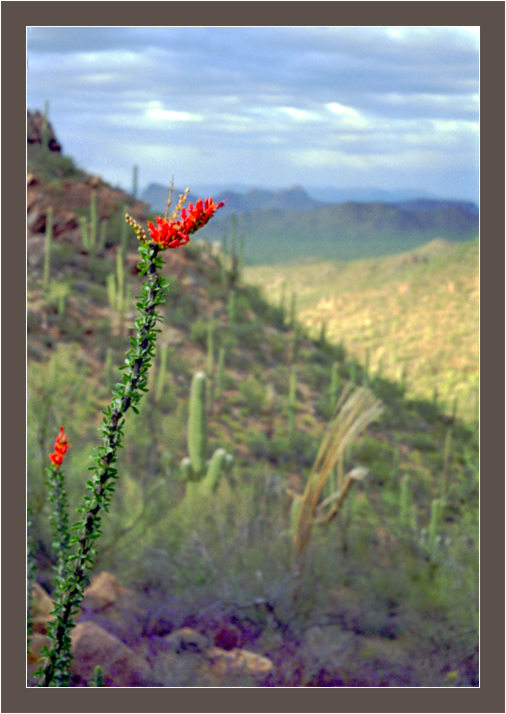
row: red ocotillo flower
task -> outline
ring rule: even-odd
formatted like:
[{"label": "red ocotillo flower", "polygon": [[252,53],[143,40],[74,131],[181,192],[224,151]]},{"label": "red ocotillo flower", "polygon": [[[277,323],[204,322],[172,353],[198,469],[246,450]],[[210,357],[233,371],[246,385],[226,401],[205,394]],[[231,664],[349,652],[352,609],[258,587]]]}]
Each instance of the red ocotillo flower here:
[{"label": "red ocotillo flower", "polygon": [[70,445],[67,440],[67,435],[63,433],[64,427],[60,425],[60,431],[56,438],[54,446],[54,453],[50,454],[49,457],[52,463],[56,466],[60,466],[62,463],[65,455]]},{"label": "red ocotillo flower", "polygon": [[148,222],[149,233],[153,241],[158,244],[163,248],[174,248],[188,243],[190,239],[190,235],[206,224],[218,209],[224,205],[223,201],[217,204],[213,202],[212,198],[207,198],[203,204],[203,200],[199,198],[194,206],[191,202],[187,209],[183,207],[179,219],[169,220],[160,216],[156,218],[156,229],[152,222]]}]

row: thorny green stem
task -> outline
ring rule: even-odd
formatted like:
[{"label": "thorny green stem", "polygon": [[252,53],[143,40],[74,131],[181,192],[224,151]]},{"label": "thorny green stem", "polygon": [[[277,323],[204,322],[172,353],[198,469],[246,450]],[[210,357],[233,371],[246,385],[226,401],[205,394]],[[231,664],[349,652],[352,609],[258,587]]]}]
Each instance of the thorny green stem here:
[{"label": "thorny green stem", "polygon": [[[61,580],[61,592],[57,594],[57,624],[53,634],[53,646],[48,655],[40,686],[49,686],[58,670],[62,655],[69,648],[68,633],[73,626],[72,616],[78,609],[83,597],[83,590],[94,552],[93,546],[101,532],[99,511],[106,510],[115,485],[108,482],[116,478],[116,470],[111,466],[116,460],[116,452],[121,443],[121,430],[127,410],[141,398],[138,390],[144,390],[145,377],[156,340],[157,305],[163,304],[167,284],[160,274],[161,260],[158,256],[160,248],[152,244],[144,248],[144,258],[147,265],[147,291],[137,304],[142,318],[136,322],[139,328],[136,340],[132,340],[131,354],[137,354],[123,378],[124,383],[115,394],[122,397],[113,401],[116,405],[109,413],[109,418],[104,420],[104,445],[101,450],[102,455],[95,457],[97,464],[91,497],[86,500],[88,507],[81,522],[81,534],[74,542],[77,546],[77,553],[70,561],[65,578]],[[74,560],[73,573],[70,567]]]}]

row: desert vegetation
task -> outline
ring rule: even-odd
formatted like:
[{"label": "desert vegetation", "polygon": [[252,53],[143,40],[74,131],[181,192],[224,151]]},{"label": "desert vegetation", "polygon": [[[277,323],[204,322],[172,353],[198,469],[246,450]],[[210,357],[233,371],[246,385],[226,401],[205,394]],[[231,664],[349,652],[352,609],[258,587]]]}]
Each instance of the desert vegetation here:
[{"label": "desert vegetation", "polygon": [[[155,267],[165,292],[156,327],[138,321],[150,298],[138,253],[138,242],[149,252],[146,206],[85,175],[61,176],[57,155],[46,166],[43,153],[30,167],[31,209],[45,218],[37,223],[29,212],[28,261],[28,418],[29,594],[39,587],[52,600],[43,617],[35,609],[35,597],[29,597],[29,685],[45,684],[34,672],[44,663],[36,647],[54,644],[62,580],[68,579],[54,532],[81,518],[87,519],[106,483],[103,458],[115,485],[95,538],[89,571],[74,590],[76,627],[69,630],[68,658],[56,662],[63,674],[58,686],[478,686],[478,435],[475,415],[445,409],[440,399],[410,391],[410,379],[390,374],[387,360],[380,369],[375,350],[363,357],[338,335],[329,319],[325,329],[307,326],[304,285],[293,299],[289,290],[265,293],[245,278],[240,236],[230,235],[222,246],[194,240],[164,253],[165,264]],[[93,658],[94,672],[80,668],[79,643],[87,624],[105,645]],[[131,679],[117,681],[111,652],[131,657]],[[121,428],[121,450],[111,453],[114,409]],[[132,389],[141,396],[123,421],[125,398]],[[125,235],[121,221],[127,207],[134,230]],[[143,324],[150,334],[150,347],[139,348]],[[129,389],[129,371],[143,378]],[[101,430],[109,446],[97,453]],[[61,496],[59,474],[64,473],[65,500]]]},{"label": "desert vegetation", "polygon": [[348,262],[322,262],[318,261],[280,266],[247,267],[245,279],[268,289],[268,298],[275,304],[282,301],[288,285],[296,287],[299,318],[316,338],[323,328],[328,339],[335,343],[342,343],[349,353],[374,372],[378,372],[403,384],[408,397],[434,399],[445,413],[451,415],[456,409],[459,417],[471,423],[476,422],[479,405],[479,338],[479,248],[477,240],[459,243],[436,239],[412,251],[404,251],[392,257],[369,258]]}]

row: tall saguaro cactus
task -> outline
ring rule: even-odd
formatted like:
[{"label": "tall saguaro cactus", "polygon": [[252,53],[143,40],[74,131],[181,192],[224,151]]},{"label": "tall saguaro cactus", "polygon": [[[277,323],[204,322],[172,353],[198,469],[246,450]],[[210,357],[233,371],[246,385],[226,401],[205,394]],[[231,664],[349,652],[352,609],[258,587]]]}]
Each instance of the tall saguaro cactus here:
[{"label": "tall saguaro cactus", "polygon": [[221,448],[216,449],[210,460],[206,460],[207,450],[206,384],[206,376],[204,372],[198,372],[193,375],[190,394],[187,438],[188,456],[181,461],[181,473],[187,484],[187,495],[199,494],[203,495],[212,493],[217,489],[221,475],[229,472],[233,465],[233,457]]},{"label": "tall saguaro cactus", "polygon": [[205,469],[207,445],[206,393],[206,375],[202,372],[197,372],[193,378],[191,386],[189,410],[188,432],[187,437],[188,453],[190,458],[193,475],[196,479],[202,476]]},{"label": "tall saguaro cactus", "polygon": [[100,224],[97,191],[93,190],[90,197],[89,218],[89,222],[84,216],[80,220],[80,227],[84,250],[89,254],[92,267],[97,254],[104,248],[107,235],[107,223],[104,219]]}]

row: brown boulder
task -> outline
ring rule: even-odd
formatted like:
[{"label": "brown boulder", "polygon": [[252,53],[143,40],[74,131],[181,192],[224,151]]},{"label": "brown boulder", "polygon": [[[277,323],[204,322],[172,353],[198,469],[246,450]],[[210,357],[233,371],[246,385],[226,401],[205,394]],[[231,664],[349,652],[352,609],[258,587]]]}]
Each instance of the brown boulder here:
[{"label": "brown boulder", "polygon": [[151,673],[149,665],[144,658],[137,654],[119,639],[91,621],[78,623],[71,633],[73,658],[71,666],[71,673],[79,677],[83,682],[87,683],[92,679],[94,668],[99,664],[102,670],[105,686],[127,687],[132,686],[148,686]]},{"label": "brown boulder", "polygon": [[196,630],[187,627],[176,630],[163,638],[165,642],[171,649],[177,653],[200,652],[204,651],[209,645],[209,641],[207,637]]},{"label": "brown boulder", "polygon": [[142,622],[146,615],[137,595],[132,591],[119,585],[115,576],[105,571],[93,577],[89,586],[84,590],[84,595],[81,607],[84,617],[93,619],[108,630],[114,632],[115,635],[132,639],[139,635],[142,628]]},{"label": "brown boulder", "polygon": [[224,650],[218,647],[211,647],[205,651],[208,662],[198,670],[200,674],[208,677],[210,681],[218,686],[226,686],[245,678],[255,680],[267,676],[272,670],[274,665],[270,659],[247,650],[243,649]]},{"label": "brown boulder", "polygon": [[53,608],[53,600],[45,590],[36,582],[32,584],[30,608],[33,617],[40,617],[49,615]]},{"label": "brown boulder", "polygon": [[30,609],[32,620],[32,632],[41,635],[47,635],[47,623],[51,621],[55,617],[51,614],[53,607],[53,601],[46,591],[36,582],[32,585]]},{"label": "brown boulder", "polygon": [[120,586],[115,576],[106,572],[102,572],[92,578],[90,584],[84,591],[84,595],[82,603],[82,608],[92,612],[102,610],[114,604],[128,591]]}]

